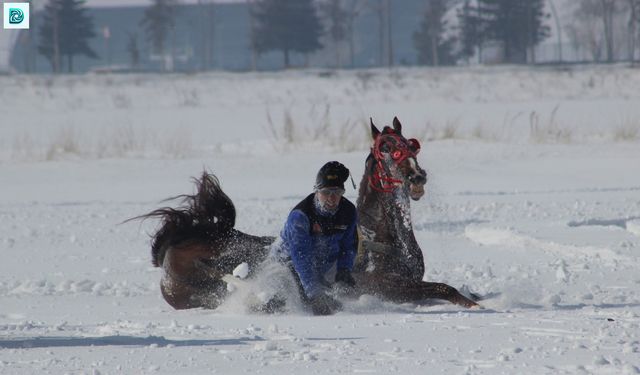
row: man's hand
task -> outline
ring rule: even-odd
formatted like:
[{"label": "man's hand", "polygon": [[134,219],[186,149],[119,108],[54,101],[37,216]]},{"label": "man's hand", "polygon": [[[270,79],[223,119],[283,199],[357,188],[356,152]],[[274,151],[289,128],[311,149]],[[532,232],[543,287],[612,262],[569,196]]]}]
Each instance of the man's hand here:
[{"label": "man's hand", "polygon": [[350,271],[346,269],[339,269],[336,273],[335,278],[335,282],[338,283],[342,283],[349,287],[353,287],[352,288],[356,286],[356,282],[352,275]]},{"label": "man's hand", "polygon": [[319,294],[309,299],[310,304],[314,315],[331,315],[338,311],[342,309],[342,304],[330,296],[324,293],[319,293]]}]

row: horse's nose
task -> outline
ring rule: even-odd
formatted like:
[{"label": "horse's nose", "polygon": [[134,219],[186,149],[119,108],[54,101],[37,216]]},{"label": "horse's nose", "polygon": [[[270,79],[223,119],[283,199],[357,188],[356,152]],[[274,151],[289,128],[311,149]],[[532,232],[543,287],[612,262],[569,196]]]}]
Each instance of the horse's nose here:
[{"label": "horse's nose", "polygon": [[412,184],[423,185],[427,182],[427,176],[425,171],[421,169],[420,170],[412,174],[409,178],[409,180]]}]

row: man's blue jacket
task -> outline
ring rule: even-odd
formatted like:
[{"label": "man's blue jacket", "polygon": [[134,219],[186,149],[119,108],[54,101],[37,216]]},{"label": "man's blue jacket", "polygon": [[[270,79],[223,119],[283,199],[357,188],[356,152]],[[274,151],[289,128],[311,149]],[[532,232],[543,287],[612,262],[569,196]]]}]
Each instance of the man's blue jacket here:
[{"label": "man's blue jacket", "polygon": [[315,194],[311,194],[297,205],[290,213],[281,234],[282,242],[278,255],[286,260],[290,260],[301,282],[307,297],[313,297],[322,291],[324,276],[335,264],[340,269],[352,270],[357,250],[357,233],[356,228],[357,218],[355,206],[343,196],[334,215],[327,214],[322,215],[316,207],[314,202]]}]

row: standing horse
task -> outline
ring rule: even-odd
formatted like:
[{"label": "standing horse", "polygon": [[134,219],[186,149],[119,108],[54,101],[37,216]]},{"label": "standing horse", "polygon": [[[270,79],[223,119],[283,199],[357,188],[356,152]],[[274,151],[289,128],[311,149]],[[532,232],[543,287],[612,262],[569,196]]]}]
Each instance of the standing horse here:
[{"label": "standing horse", "polygon": [[420,150],[420,143],[415,139],[406,139],[402,134],[402,125],[396,116],[393,120],[393,128],[387,126],[380,132],[371,119],[371,130],[374,143],[365,164],[365,172],[360,184],[357,203],[360,237],[360,245],[354,269],[354,276],[357,281],[357,292],[377,295],[383,298],[396,302],[416,302],[432,298],[448,300],[452,303],[467,307],[478,306],[475,302],[462,295],[454,288],[445,284],[422,281],[425,271],[423,255],[413,233],[410,208],[410,199],[417,201],[424,195],[424,186],[427,181],[427,174],[417,163],[417,155]]},{"label": "standing horse", "polygon": [[[445,284],[423,282],[424,268],[423,256],[412,232],[409,199],[418,200],[424,194],[425,172],[419,167],[416,158],[420,144],[415,140],[407,140],[402,136],[400,122],[395,118],[393,129],[387,127],[381,132],[371,123],[374,145],[366,163],[365,174],[361,182],[358,201],[359,229],[363,237],[354,272],[357,283],[355,295],[372,294],[396,302],[417,302],[432,298],[443,299],[467,307],[474,307],[476,303],[464,297],[455,289]],[[227,286],[223,276],[232,272],[239,263],[246,262],[252,272],[267,258],[273,237],[261,237],[249,235],[234,229],[236,212],[232,201],[222,190],[216,177],[205,172],[196,180],[197,192],[192,195],[181,195],[170,199],[182,199],[182,205],[177,208],[161,208],[133,219],[157,218],[161,220],[160,228],[152,237],[152,264],[163,269],[161,291],[164,298],[173,308],[182,309],[199,307],[217,308],[227,295]]]}]

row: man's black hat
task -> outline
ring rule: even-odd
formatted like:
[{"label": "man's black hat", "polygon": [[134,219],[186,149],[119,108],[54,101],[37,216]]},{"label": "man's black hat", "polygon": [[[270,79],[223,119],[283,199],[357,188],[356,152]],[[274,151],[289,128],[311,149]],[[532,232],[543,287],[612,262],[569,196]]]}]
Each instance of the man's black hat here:
[{"label": "man's black hat", "polygon": [[322,166],[319,171],[316,178],[316,183],[314,187],[316,190],[329,187],[336,187],[344,189],[344,183],[350,175],[349,170],[342,164],[336,161],[331,161]]}]

